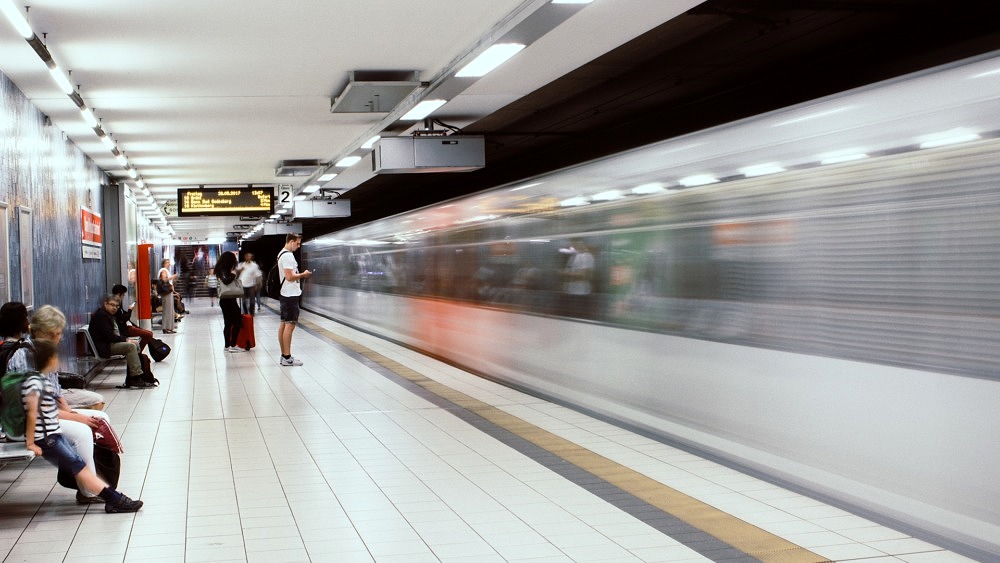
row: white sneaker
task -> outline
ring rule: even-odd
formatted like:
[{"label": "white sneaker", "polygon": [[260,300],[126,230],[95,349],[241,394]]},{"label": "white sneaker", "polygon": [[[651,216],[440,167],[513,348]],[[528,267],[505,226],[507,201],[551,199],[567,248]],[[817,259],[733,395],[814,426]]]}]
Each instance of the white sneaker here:
[{"label": "white sneaker", "polygon": [[234,353],[242,352],[246,351],[244,349],[239,347],[234,346],[226,349],[227,352]]},{"label": "white sneaker", "polygon": [[303,365],[303,362],[293,357],[286,359],[281,357],[280,364],[282,366],[299,366]]}]

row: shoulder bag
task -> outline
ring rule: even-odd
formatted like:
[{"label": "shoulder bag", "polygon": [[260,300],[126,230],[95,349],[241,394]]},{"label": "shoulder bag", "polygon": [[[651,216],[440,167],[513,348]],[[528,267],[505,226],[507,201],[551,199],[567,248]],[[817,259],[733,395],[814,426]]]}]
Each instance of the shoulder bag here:
[{"label": "shoulder bag", "polygon": [[244,297],[244,292],[238,277],[235,277],[231,283],[227,284],[222,281],[220,277],[219,282],[219,289],[218,298],[227,298]]}]

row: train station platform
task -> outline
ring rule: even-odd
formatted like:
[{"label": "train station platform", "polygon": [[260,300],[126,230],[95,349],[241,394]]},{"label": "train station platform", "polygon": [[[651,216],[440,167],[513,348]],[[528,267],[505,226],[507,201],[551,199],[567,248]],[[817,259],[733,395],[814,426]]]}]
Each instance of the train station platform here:
[{"label": "train station platform", "polygon": [[277,313],[267,307],[255,317],[256,347],[248,352],[228,353],[223,350],[221,311],[196,298],[176,334],[161,336],[174,348],[169,358],[153,367],[161,387],[148,390],[119,390],[125,366],[108,366],[90,387],[106,396],[108,412],[125,445],[120,491],[146,502],[138,514],[107,515],[100,505],[78,506],[73,493],[55,483],[56,469],[42,460],[8,462],[0,471],[0,552],[6,561],[187,561],[336,561],[463,562],[520,561],[807,561],[948,562],[968,559],[894,529],[601,420],[494,383],[422,355],[304,311],[293,339],[293,353],[304,366],[278,366]]}]

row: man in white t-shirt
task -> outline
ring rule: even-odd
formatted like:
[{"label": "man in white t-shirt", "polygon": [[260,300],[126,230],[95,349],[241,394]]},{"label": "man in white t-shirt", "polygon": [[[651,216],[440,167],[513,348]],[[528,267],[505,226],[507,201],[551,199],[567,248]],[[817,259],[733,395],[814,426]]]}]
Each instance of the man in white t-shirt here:
[{"label": "man in white t-shirt", "polygon": [[310,277],[313,273],[308,270],[298,272],[298,264],[293,253],[301,247],[301,234],[290,233],[286,235],[286,243],[283,249],[279,254],[277,260],[279,271],[283,274],[284,282],[281,286],[280,297],[280,320],[278,336],[281,353],[280,366],[298,366],[303,365],[301,361],[291,356],[291,343],[292,335],[299,317],[299,305],[302,292],[299,280]]},{"label": "man in white t-shirt", "polygon": [[253,260],[254,255],[248,251],[244,255],[244,260],[236,268],[244,293],[242,304],[242,314],[254,315],[256,311],[256,297],[260,281],[262,275],[259,265]]}]

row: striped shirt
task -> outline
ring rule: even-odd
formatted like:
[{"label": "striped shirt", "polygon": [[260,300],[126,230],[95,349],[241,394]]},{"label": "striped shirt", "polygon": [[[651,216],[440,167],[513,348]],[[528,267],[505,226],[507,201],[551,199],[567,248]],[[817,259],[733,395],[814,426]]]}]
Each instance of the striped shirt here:
[{"label": "striped shirt", "polygon": [[41,395],[37,411],[34,436],[35,444],[45,439],[46,434],[55,434],[61,432],[58,416],[58,408],[51,384],[48,379],[36,373],[27,377],[24,381],[21,392],[22,402],[27,413],[27,399],[32,395]]}]

